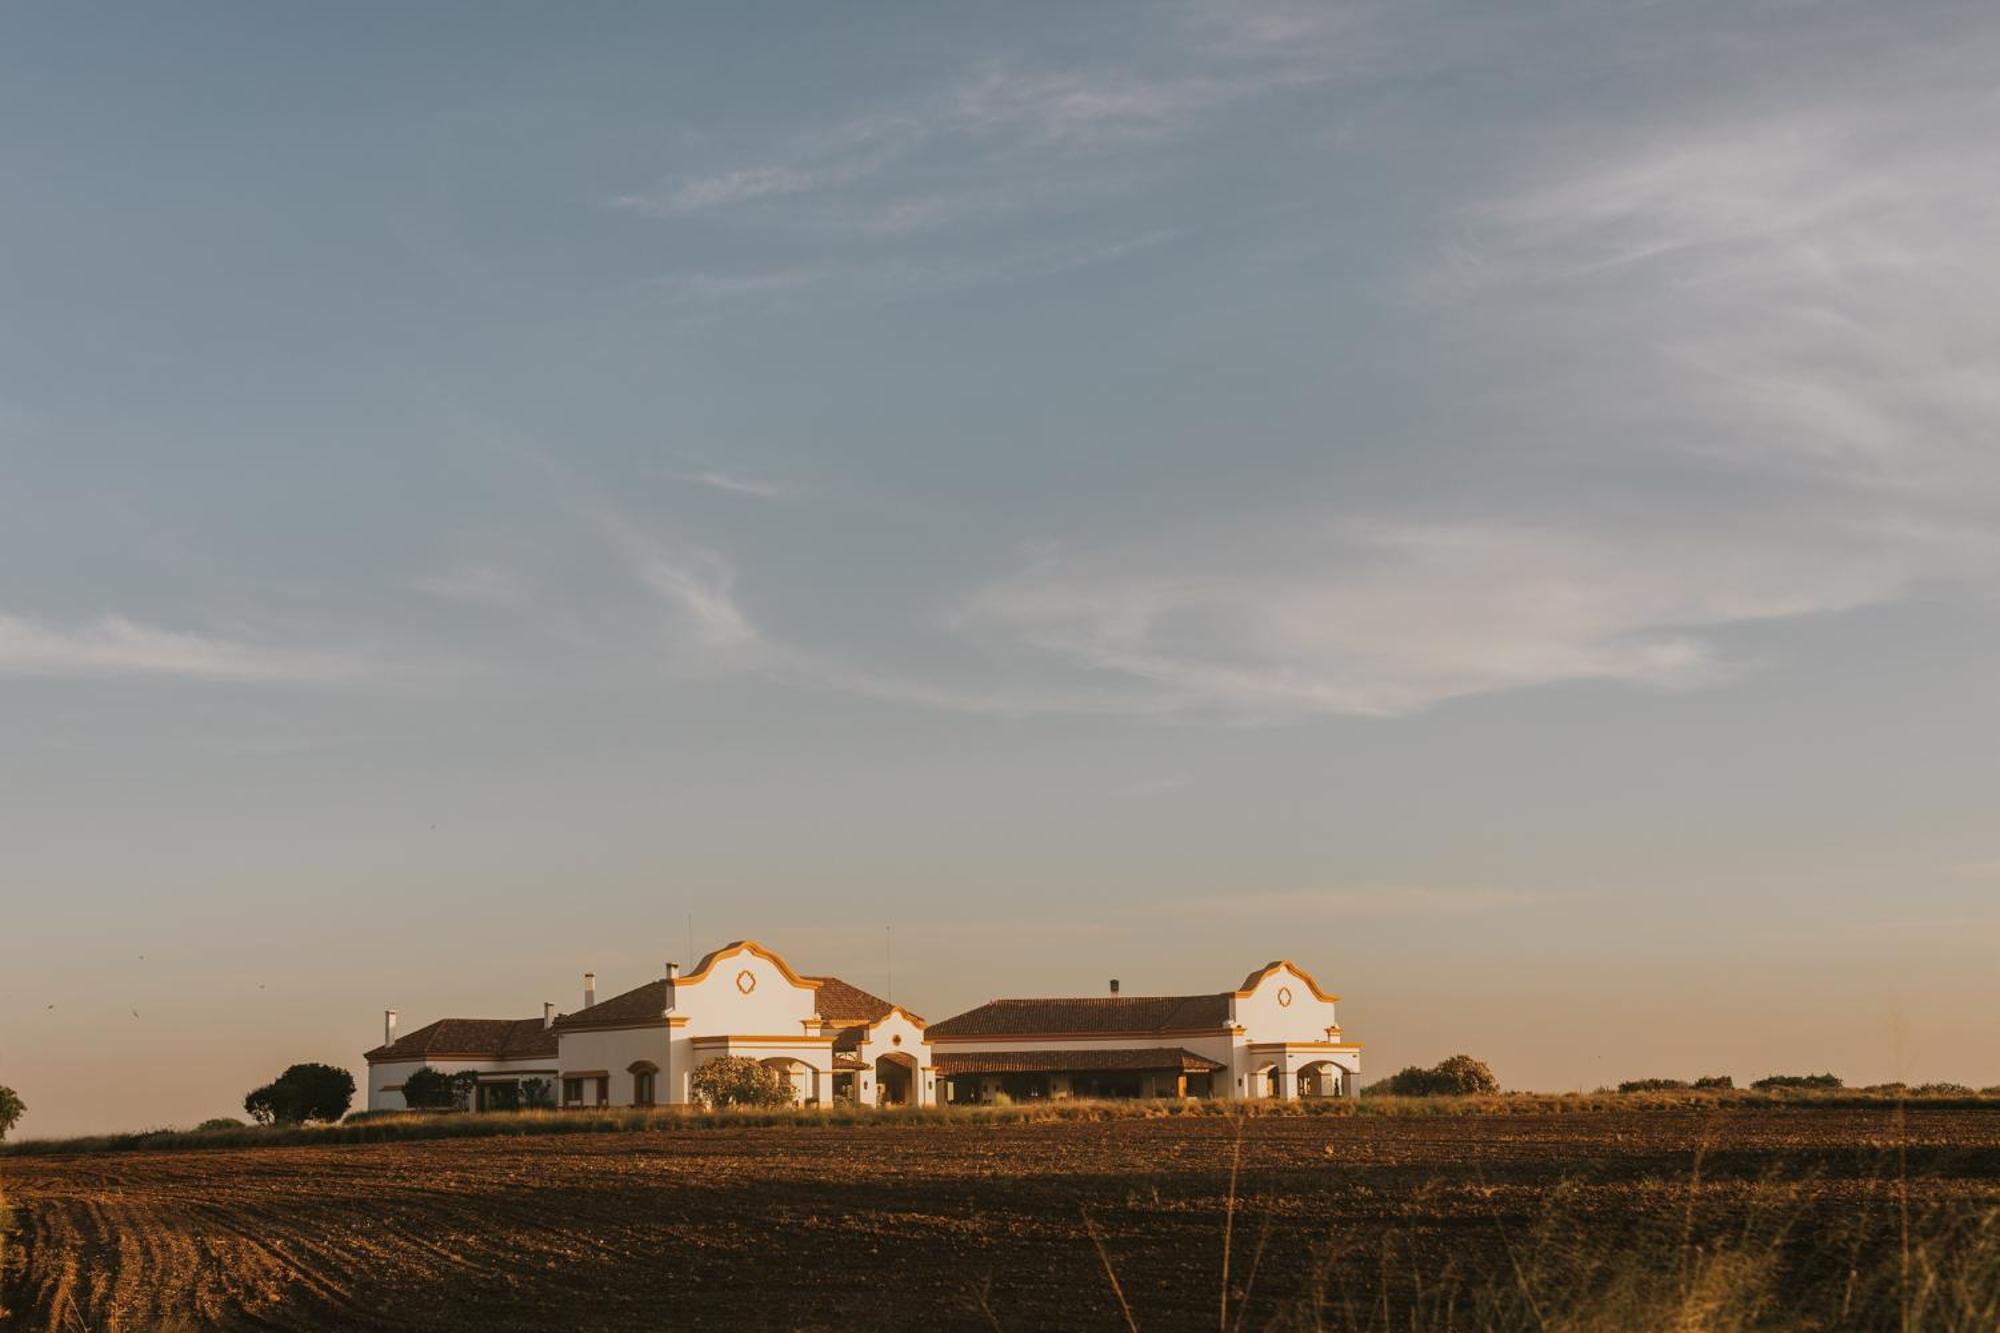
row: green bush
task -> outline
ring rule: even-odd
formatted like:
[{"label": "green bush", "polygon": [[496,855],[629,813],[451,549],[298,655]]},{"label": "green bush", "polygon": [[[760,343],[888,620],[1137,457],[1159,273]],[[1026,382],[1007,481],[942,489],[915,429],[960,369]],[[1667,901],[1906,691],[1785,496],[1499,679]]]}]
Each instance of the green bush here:
[{"label": "green bush", "polygon": [[452,1102],[451,1077],[428,1066],[421,1066],[405,1077],[402,1093],[406,1106],[412,1109],[436,1109],[449,1107]]},{"label": "green bush", "polygon": [[246,1121],[232,1117],[215,1117],[200,1122],[196,1127],[196,1132],[213,1132],[246,1128]]},{"label": "green bush", "polygon": [[1732,1075],[1719,1075],[1698,1077],[1693,1085],[1696,1090],[1733,1090],[1735,1086]]},{"label": "green bush", "polygon": [[1812,1075],[1772,1075],[1755,1081],[1750,1085],[1753,1089],[1765,1091],[1787,1089],[1839,1089],[1845,1086],[1840,1078],[1830,1073]]},{"label": "green bush", "polygon": [[1684,1080],[1668,1078],[1644,1078],[1620,1082],[1617,1086],[1617,1092],[1624,1093],[1688,1090],[1691,1084]]},{"label": "green bush", "polygon": [[325,1122],[338,1121],[351,1107],[355,1086],[352,1075],[346,1070],[320,1063],[301,1063],[287,1068],[276,1080],[245,1095],[245,1111],[260,1124]]},{"label": "green bush", "polygon": [[775,1071],[753,1059],[741,1056],[723,1056],[707,1062],[696,1069],[691,1079],[692,1093],[697,1100],[709,1107],[775,1107],[789,1105],[795,1101],[795,1091],[790,1081]]}]

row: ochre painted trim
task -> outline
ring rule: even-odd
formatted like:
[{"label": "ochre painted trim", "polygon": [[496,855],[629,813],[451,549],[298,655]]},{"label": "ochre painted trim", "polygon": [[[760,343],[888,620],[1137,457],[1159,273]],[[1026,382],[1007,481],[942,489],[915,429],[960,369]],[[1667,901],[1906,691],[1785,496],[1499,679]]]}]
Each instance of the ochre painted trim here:
[{"label": "ochre painted trim", "polygon": [[675,982],[675,986],[699,983],[707,978],[715,966],[728,958],[748,952],[774,965],[789,982],[799,989],[818,990],[822,983],[804,978],[795,972],[781,956],[752,940],[740,940],[726,945],[702,958],[692,972],[680,976]]},{"label": "ochre painted trim", "polygon": [[649,1060],[642,1059],[634,1062],[628,1067],[626,1072],[635,1075],[646,1073],[656,1074],[660,1072],[659,1066]]},{"label": "ochre painted trim", "polygon": [[609,1070],[588,1070],[584,1071],[564,1071],[558,1076],[564,1079],[609,1078]]},{"label": "ochre painted trim", "polygon": [[824,1045],[830,1047],[836,1038],[829,1036],[815,1036],[811,1035],[793,1036],[766,1034],[718,1034],[693,1037],[690,1044],[698,1048],[733,1045],[754,1046],[783,1046]]},{"label": "ochre painted trim", "polygon": [[1342,1043],[1313,1041],[1277,1041],[1273,1042],[1250,1043],[1248,1049],[1253,1052],[1292,1051],[1349,1051],[1361,1049],[1361,1042]]},{"label": "ochre painted trim", "polygon": [[978,1043],[1032,1041],[1063,1041],[1097,1043],[1114,1040],[1140,1040],[1167,1036],[1216,1038],[1241,1033],[1244,1029],[1224,1026],[1187,1029],[1151,1029],[1136,1031],[1096,1031],[1077,1033],[1046,1034],[1029,1032],[997,1034],[926,1035],[927,1044],[940,1048],[959,1043]]},{"label": "ochre painted trim", "polygon": [[565,1032],[589,1031],[594,1032],[646,1030],[660,1028],[683,1028],[690,1021],[687,1015],[674,1014],[659,1018],[619,1021],[596,1022],[565,1020],[559,1030]]},{"label": "ochre painted trim", "polygon": [[1325,993],[1311,975],[1288,959],[1276,960],[1249,974],[1242,985],[1234,994],[1237,999],[1250,998],[1264,979],[1279,970],[1288,969],[1303,981],[1317,998],[1323,1002],[1331,1003],[1339,1001],[1339,996]]},{"label": "ochre painted trim", "polygon": [[499,1056],[490,1052],[454,1053],[432,1051],[413,1056],[378,1057],[372,1052],[363,1057],[369,1065],[396,1063],[412,1063],[421,1065],[436,1061],[482,1061],[506,1063],[514,1060],[545,1059],[547,1056]]}]

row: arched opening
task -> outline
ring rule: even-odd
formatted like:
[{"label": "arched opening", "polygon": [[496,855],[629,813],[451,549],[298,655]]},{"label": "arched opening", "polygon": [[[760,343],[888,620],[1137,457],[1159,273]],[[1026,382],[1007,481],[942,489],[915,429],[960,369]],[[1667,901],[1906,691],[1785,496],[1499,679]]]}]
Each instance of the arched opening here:
[{"label": "arched opening", "polygon": [[1248,1094],[1251,1098],[1273,1098],[1281,1095],[1280,1068],[1275,1061],[1254,1067],[1250,1074]]},{"label": "arched opening", "polygon": [[1298,1094],[1301,1098],[1320,1097],[1337,1097],[1343,1094],[1343,1068],[1331,1060],[1311,1062],[1297,1071]]},{"label": "arched opening", "polygon": [[639,1060],[627,1067],[633,1079],[633,1105],[638,1106],[650,1106],[656,1104],[658,1067],[655,1063],[647,1060]]},{"label": "arched opening", "polygon": [[880,1057],[875,1061],[877,1104],[883,1107],[915,1105],[919,1069],[913,1057],[899,1052],[891,1052]]},{"label": "arched opening", "polygon": [[777,1072],[791,1088],[795,1101],[804,1102],[816,1100],[816,1090],[813,1085],[814,1072],[811,1066],[797,1059],[788,1057],[773,1057],[760,1061],[764,1066]]}]

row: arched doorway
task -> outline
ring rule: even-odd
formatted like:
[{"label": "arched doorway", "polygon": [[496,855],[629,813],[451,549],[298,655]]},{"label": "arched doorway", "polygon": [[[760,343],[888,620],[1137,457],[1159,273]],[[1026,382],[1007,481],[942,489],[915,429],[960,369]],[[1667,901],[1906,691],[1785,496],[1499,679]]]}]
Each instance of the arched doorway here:
[{"label": "arched doorway", "polygon": [[913,1057],[899,1052],[891,1052],[880,1057],[875,1061],[877,1104],[883,1107],[916,1105],[918,1066]]}]

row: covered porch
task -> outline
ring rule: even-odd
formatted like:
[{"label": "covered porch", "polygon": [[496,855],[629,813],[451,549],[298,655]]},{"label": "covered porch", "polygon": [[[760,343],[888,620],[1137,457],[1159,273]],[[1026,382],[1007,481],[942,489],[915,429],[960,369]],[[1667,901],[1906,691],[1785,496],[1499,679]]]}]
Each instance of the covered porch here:
[{"label": "covered porch", "polygon": [[1125,1099],[1207,1097],[1215,1095],[1215,1076],[1224,1066],[1181,1047],[1122,1049],[1093,1048],[939,1054],[935,1059],[937,1074],[945,1083],[946,1098],[954,1104],[991,1103],[1003,1097],[1015,1101],[1091,1098]]},{"label": "covered porch", "polygon": [[1292,1100],[1359,1096],[1359,1043],[1321,1042],[1254,1042],[1247,1048],[1249,1058],[1243,1094],[1246,1098]]},{"label": "covered porch", "polygon": [[805,1105],[827,1105],[835,1098],[833,1039],[829,1036],[779,1036],[724,1034],[693,1037],[690,1043],[694,1054],[693,1069],[725,1055],[751,1058],[780,1074],[793,1087],[795,1099]]}]

